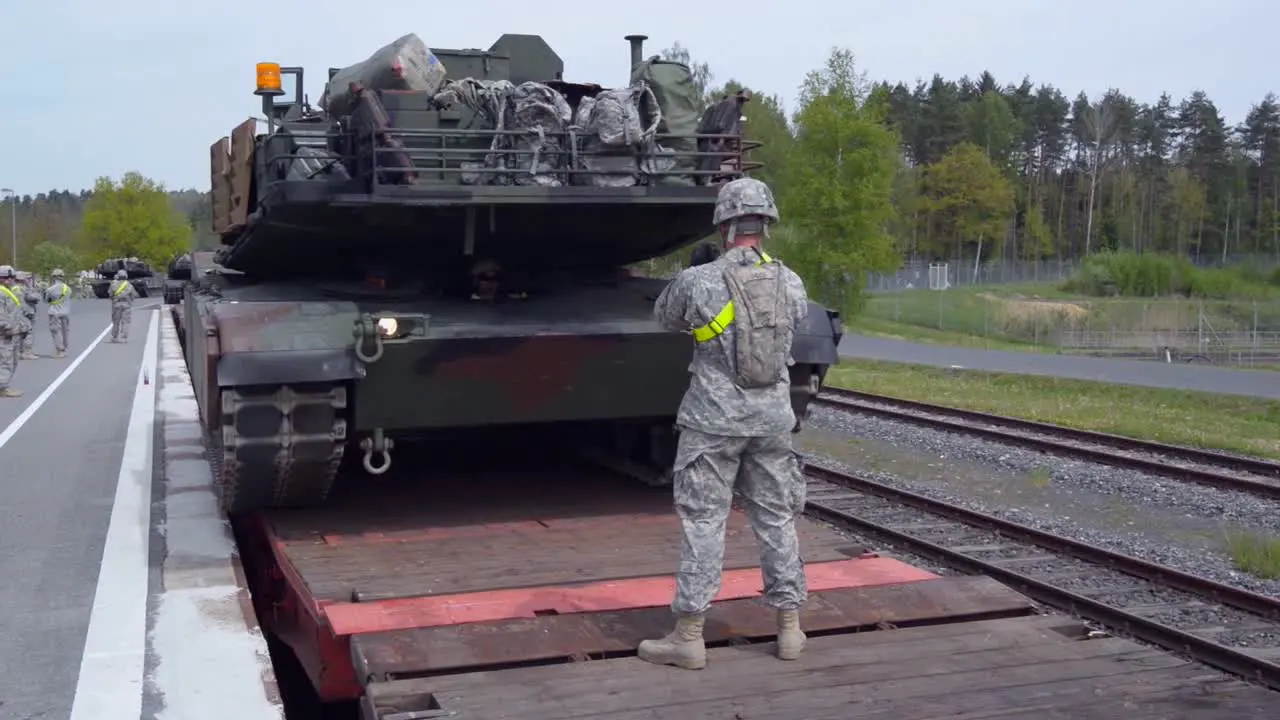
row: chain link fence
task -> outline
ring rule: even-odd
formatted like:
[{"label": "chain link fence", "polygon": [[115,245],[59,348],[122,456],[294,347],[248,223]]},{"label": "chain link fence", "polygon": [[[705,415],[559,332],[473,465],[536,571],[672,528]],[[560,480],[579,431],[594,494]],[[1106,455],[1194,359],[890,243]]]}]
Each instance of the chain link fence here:
[{"label": "chain link fence", "polygon": [[[868,292],[887,292],[935,287],[939,269],[944,269],[946,286],[953,287],[1031,283],[1059,283],[1071,277],[1078,267],[1078,263],[1072,260],[986,262],[975,268],[971,262],[966,263],[960,259],[947,262],[906,261],[897,272],[889,274],[872,273],[868,275],[866,288]],[[929,277],[935,276],[932,282]]]},{"label": "chain link fence", "polygon": [[[936,275],[939,268],[945,268],[946,284],[951,287],[1043,283],[1060,283],[1070,278],[1081,265],[1076,259],[1046,260],[993,260],[975,267],[972,259],[955,259],[932,262],[909,259],[894,273],[872,273],[867,276],[867,292],[888,292],[933,287],[930,282],[930,267]],[[1225,257],[1188,258],[1198,267],[1212,267],[1232,265],[1246,265],[1267,270],[1280,265],[1280,257],[1273,255],[1238,254]]]},{"label": "chain link fence", "polygon": [[935,269],[933,286],[946,288],[930,292],[927,273],[923,291],[872,295],[861,316],[872,322],[880,320],[903,326],[988,339],[996,344],[1031,346],[1051,351],[1123,358],[1142,358],[1250,366],[1280,366],[1280,301],[1205,301],[1180,299],[1158,300],[1111,298],[1085,300],[1004,292],[996,294],[975,288],[946,287]]}]

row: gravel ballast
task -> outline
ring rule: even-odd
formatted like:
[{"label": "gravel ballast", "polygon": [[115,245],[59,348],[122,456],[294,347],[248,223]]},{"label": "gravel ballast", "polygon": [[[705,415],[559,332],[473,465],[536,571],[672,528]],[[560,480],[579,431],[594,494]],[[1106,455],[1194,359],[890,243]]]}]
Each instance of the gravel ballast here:
[{"label": "gravel ballast", "polygon": [[1059,457],[917,425],[815,406],[796,442],[799,450],[822,458],[822,463],[908,490],[1052,532],[1264,594],[1280,596],[1280,580],[1265,580],[1235,568],[1224,541],[1229,532],[1280,533],[1280,503],[1235,491],[1225,491],[1138,472]]}]

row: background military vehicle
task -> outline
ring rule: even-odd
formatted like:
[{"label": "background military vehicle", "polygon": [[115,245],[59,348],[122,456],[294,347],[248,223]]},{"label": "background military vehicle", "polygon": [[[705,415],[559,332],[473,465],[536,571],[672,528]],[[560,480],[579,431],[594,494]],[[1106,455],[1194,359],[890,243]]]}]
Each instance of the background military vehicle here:
[{"label": "background military vehicle", "polygon": [[[687,66],[642,56],[642,36],[630,36],[632,76],[629,85],[612,89],[564,80],[562,60],[539,36],[506,34],[487,50],[430,49],[409,34],[354,67],[331,69],[320,109],[311,107],[303,92],[304,69],[259,63],[257,90],[266,120],[249,119],[211,147],[213,226],[223,245],[211,267],[196,261],[179,322],[203,422],[220,446],[217,485],[226,512],[317,504],[326,498],[344,455],[373,475],[387,471],[396,440],[477,428],[544,430],[653,483],[668,478],[675,445],[674,416],[687,385],[692,338],[664,331],[652,320],[652,305],[666,281],[636,277],[623,266],[669,252],[709,234],[718,185],[749,170],[739,126],[744,93],[704,108]],[[793,399],[801,413],[833,363],[841,330],[836,314],[814,304],[794,350]]]},{"label": "background military vehicle", "polygon": [[97,278],[90,283],[93,292],[96,297],[102,299],[107,298],[110,285],[119,270],[124,269],[132,285],[140,297],[148,297],[150,281],[154,276],[154,272],[150,265],[136,258],[111,258],[104,261],[94,268]]},{"label": "background military vehicle", "polygon": [[176,304],[181,302],[186,286],[191,281],[192,263],[192,253],[185,253],[175,257],[169,262],[163,288],[163,300],[165,304]]}]

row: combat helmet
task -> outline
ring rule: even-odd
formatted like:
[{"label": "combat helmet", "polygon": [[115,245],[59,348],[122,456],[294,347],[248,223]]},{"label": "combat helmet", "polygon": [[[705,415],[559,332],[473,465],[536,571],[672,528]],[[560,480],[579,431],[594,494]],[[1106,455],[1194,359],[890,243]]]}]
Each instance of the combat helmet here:
[{"label": "combat helmet", "polygon": [[115,279],[122,280],[127,279],[127,272],[122,269],[117,271],[115,275]]},{"label": "combat helmet", "polygon": [[724,184],[719,191],[713,217],[713,224],[717,226],[736,219],[748,216],[759,216],[768,219],[768,222],[778,222],[779,215],[772,192],[766,184],[754,178],[739,178]]},{"label": "combat helmet", "polygon": [[50,277],[55,278],[64,278],[64,271],[60,268],[56,268],[52,270]]}]

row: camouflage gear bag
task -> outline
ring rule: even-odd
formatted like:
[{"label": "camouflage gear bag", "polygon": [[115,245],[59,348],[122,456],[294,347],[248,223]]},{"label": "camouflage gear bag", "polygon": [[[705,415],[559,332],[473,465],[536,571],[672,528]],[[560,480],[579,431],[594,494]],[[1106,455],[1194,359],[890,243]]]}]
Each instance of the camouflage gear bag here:
[{"label": "camouflage gear bag", "polygon": [[571,119],[572,109],[560,93],[547,85],[535,82],[526,82],[514,88],[509,96],[504,125],[506,129],[525,133],[508,140],[517,154],[508,158],[508,168],[520,171],[514,174],[515,185],[559,186],[563,184],[558,171],[563,165],[560,154],[566,150],[558,136],[565,131]]},{"label": "camouflage gear bag", "polygon": [[588,101],[585,97],[579,108],[584,110],[581,115],[584,130],[602,146],[612,148],[639,148],[642,142],[653,137],[661,120],[661,113],[654,113],[647,124],[642,116],[640,103],[646,99],[656,108],[652,92],[647,86],[641,85],[626,88],[602,91]]},{"label": "camouflage gear bag", "polygon": [[654,134],[661,119],[660,112],[646,120],[641,108],[642,98],[652,98],[652,93],[646,86],[640,85],[621,89],[603,90],[593,97],[584,97],[579,103],[573,124],[576,132],[581,132],[580,145],[583,152],[578,159],[578,168],[592,172],[577,176],[576,183],[604,187],[627,187],[639,184],[639,176],[642,171],[641,156],[656,151]]},{"label": "camouflage gear bag", "polygon": [[744,388],[762,388],[776,385],[786,378],[786,362],[794,330],[786,303],[787,298],[782,269],[778,263],[766,256],[754,265],[727,264],[722,273],[732,299],[726,310],[732,308],[734,358],[730,358],[735,383]]}]

